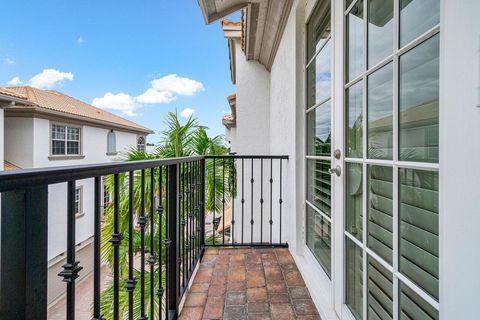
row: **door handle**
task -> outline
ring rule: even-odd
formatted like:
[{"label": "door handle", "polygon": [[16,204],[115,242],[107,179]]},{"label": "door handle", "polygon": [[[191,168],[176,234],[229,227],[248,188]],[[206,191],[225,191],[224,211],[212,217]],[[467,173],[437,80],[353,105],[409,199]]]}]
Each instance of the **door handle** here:
[{"label": "door handle", "polygon": [[331,168],[328,170],[330,174],[336,174],[338,176],[342,175],[341,174],[341,168],[338,164],[335,168]]}]

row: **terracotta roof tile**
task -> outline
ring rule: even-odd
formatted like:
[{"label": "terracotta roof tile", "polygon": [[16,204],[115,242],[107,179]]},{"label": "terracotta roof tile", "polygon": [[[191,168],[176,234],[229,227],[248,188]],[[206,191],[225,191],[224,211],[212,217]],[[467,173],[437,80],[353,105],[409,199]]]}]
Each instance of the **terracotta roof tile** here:
[{"label": "terracotta roof tile", "polygon": [[8,88],[6,88],[0,87],[0,94],[13,97],[16,98],[22,99],[26,99],[27,97],[25,95],[18,93],[15,91]]},{"label": "terracotta roof tile", "polygon": [[240,21],[236,22],[235,22],[225,18],[221,20],[222,27],[226,26],[239,27],[241,26],[241,22]]},{"label": "terracotta roof tile", "polygon": [[21,87],[16,87],[0,88],[0,90],[5,90],[10,91],[17,95],[22,96],[32,103],[36,107],[82,117],[93,120],[119,125],[129,129],[132,129],[151,134],[152,130],[133,122],[91,105],[69,96],[53,90],[43,90],[28,86],[23,86]]},{"label": "terracotta roof tile", "polygon": [[236,120],[232,114],[227,114],[222,117],[222,121],[223,125],[229,129],[233,127],[236,127]]},{"label": "terracotta roof tile", "polygon": [[229,121],[234,121],[234,119],[233,115],[229,114],[225,115],[224,115],[222,119],[222,120]]}]

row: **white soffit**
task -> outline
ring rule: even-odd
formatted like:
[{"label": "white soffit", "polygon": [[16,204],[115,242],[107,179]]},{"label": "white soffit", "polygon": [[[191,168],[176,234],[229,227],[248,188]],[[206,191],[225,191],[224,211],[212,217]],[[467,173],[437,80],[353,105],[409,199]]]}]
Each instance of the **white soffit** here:
[{"label": "white soffit", "polygon": [[239,10],[244,9],[242,23],[243,49],[248,60],[256,60],[270,70],[272,65],[292,6],[293,0],[197,0],[202,11],[206,23],[209,24]]}]

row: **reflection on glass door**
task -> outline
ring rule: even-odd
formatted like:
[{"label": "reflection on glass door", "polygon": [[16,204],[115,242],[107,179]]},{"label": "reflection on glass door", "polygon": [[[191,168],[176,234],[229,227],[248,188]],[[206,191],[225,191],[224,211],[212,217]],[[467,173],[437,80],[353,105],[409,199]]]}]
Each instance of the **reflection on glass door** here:
[{"label": "reflection on glass door", "polygon": [[345,207],[344,244],[344,303],[355,319],[439,319],[439,313],[439,171],[439,0],[344,0],[345,47],[344,120],[345,171],[343,197]]},{"label": "reflection on glass door", "polygon": [[306,79],[307,92],[306,107],[306,192],[306,226],[307,234],[306,241],[307,245],[327,275],[331,277],[331,242],[332,222],[331,211],[332,191],[331,176],[329,172],[331,164],[332,120],[331,87],[332,43],[330,32],[330,1],[319,1],[307,25],[307,52]]}]

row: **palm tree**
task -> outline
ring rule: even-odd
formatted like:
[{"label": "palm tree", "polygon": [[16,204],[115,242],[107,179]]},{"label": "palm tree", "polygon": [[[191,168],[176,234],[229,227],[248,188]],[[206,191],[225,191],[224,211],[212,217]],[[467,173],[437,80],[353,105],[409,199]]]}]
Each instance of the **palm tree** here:
[{"label": "palm tree", "polygon": [[[162,141],[153,154],[133,149],[129,150],[123,157],[126,161],[150,160],[155,159],[201,155],[217,155],[226,154],[229,150],[225,147],[223,136],[208,137],[205,127],[199,126],[197,118],[190,117],[183,125],[179,120],[176,113],[170,112],[165,121],[167,128],[162,133]],[[120,183],[119,224],[120,232],[125,236],[120,246],[120,285],[122,289],[128,277],[128,249],[129,237],[128,228],[129,196],[128,191],[129,179],[128,174],[119,174]],[[213,161],[206,161],[206,189],[205,208],[207,212],[220,211],[222,204],[222,162],[216,161],[214,175]],[[102,232],[102,258],[112,269],[113,265],[113,250],[109,241],[113,232],[113,205],[109,204],[105,209],[105,220]],[[101,308],[105,319],[111,319],[113,315],[113,282],[109,282],[101,297]],[[139,216],[141,209],[141,172],[134,172],[133,192],[134,196],[134,215]],[[159,216],[155,214],[154,235],[150,234],[148,224],[145,229],[145,243],[148,244],[150,237],[154,236],[154,252],[160,251],[158,246],[160,235],[166,235],[165,224],[163,222],[163,230],[159,230]],[[134,275],[138,281],[134,294],[134,317],[138,317],[140,313],[139,285],[140,271],[135,270]],[[128,310],[128,293],[124,290],[120,291],[120,312],[125,315]],[[135,229],[133,235],[134,255],[140,254],[140,231]],[[145,170],[145,194],[149,196],[151,188],[150,181],[151,170]],[[154,277],[156,285],[158,283],[159,270],[164,271],[164,255],[162,261],[157,261]],[[159,195],[159,169],[154,170],[155,195]],[[150,197],[145,195],[145,204],[147,220],[150,221],[149,213],[151,208]],[[145,271],[145,287],[148,293],[150,275],[148,264]],[[106,181],[107,190],[113,190],[113,176],[107,176]],[[150,295],[147,293],[145,297],[145,307],[149,306]],[[158,305],[158,298],[154,302]],[[164,187],[166,181],[162,181]],[[185,212],[179,212],[183,216]],[[163,252],[167,252],[163,246]]]}]

